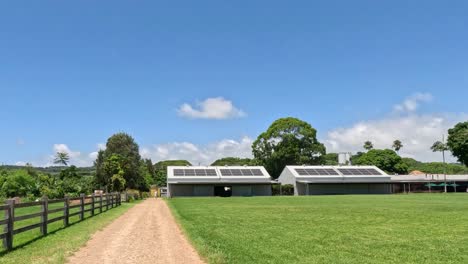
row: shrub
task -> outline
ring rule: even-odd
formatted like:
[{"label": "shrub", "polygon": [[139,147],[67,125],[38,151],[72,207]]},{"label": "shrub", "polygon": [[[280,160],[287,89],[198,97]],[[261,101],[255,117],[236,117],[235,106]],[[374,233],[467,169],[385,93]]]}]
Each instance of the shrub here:
[{"label": "shrub", "polygon": [[294,195],[294,186],[290,184],[281,185],[275,184],[276,185],[272,185],[272,195]]}]

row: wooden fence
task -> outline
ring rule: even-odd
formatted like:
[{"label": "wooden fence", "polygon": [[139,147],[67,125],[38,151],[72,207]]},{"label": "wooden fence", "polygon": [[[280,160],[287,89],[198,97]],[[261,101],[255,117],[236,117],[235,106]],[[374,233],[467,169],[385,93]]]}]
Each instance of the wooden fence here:
[{"label": "wooden fence", "polygon": [[[0,233],[0,237],[3,241],[3,246],[8,250],[12,250],[14,236],[20,233],[28,231],[33,229],[40,228],[41,235],[47,235],[47,230],[48,224],[63,220],[64,227],[70,226],[70,217],[79,215],[79,221],[83,221],[86,212],[90,212],[90,215],[93,216],[114,207],[121,205],[121,195],[118,193],[111,193],[109,194],[94,195],[86,196],[83,194],[78,197],[49,200],[46,196],[40,201],[15,204],[15,200],[11,199],[7,200],[5,205],[0,205],[0,210],[5,212],[3,220],[0,220],[0,226],[4,224],[3,233]],[[15,209],[31,207],[39,207],[41,208],[40,212],[33,213],[19,216],[15,216]],[[15,223],[21,221],[40,217],[40,221],[36,223],[15,229]],[[63,203],[63,207],[49,209],[49,204]],[[49,219],[50,214],[56,214],[63,211],[63,215]],[[76,212],[70,213],[70,209],[79,208]],[[85,210],[85,206],[91,207]]]}]

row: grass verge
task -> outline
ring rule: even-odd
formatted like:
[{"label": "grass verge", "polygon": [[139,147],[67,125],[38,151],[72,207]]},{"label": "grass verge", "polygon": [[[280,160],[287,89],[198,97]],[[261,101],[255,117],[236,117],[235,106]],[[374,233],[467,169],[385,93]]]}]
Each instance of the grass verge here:
[{"label": "grass verge", "polygon": [[306,197],[263,197],[241,198],[183,198],[169,199],[168,202],[175,216],[200,253],[211,263],[468,263],[468,194],[417,194],[409,195],[312,196]]},{"label": "grass verge", "polygon": [[[84,245],[90,238],[92,234],[101,229],[135,205],[135,203],[122,203],[122,205],[111,209],[95,216],[86,218],[79,223],[78,216],[71,218],[71,226],[64,228],[62,222],[51,223],[48,227],[49,232],[47,236],[41,236],[39,229],[32,230],[24,233],[19,234],[14,237],[14,244],[15,248],[12,252],[0,251],[0,263],[10,264],[29,263],[64,263],[67,257]],[[23,212],[25,214],[31,212]],[[22,224],[27,226],[27,223]]]}]

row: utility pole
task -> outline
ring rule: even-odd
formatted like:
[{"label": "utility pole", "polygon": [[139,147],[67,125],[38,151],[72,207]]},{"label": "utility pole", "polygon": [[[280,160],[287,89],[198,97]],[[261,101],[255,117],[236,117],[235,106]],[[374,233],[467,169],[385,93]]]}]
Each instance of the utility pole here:
[{"label": "utility pole", "polygon": [[443,164],[444,180],[444,192],[447,193],[447,187],[446,170],[445,153],[446,146],[445,143],[445,139],[444,135],[442,135],[443,151],[442,149],[443,160]]}]

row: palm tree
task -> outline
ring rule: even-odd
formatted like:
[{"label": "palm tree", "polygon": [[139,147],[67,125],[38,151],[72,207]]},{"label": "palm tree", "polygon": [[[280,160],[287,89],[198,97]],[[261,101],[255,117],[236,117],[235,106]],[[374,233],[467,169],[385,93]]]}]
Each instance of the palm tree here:
[{"label": "palm tree", "polygon": [[399,151],[403,146],[401,141],[397,139],[397,140],[394,141],[392,146],[395,151],[398,152],[399,152]]},{"label": "palm tree", "polygon": [[441,143],[441,141],[437,141],[432,145],[430,149],[434,152],[442,152],[443,161],[444,167],[443,165],[444,171],[444,183],[445,181],[444,188],[444,192],[447,192],[447,187],[445,161],[445,151],[449,150],[447,144],[444,143],[444,136]]},{"label": "palm tree", "polygon": [[371,141],[366,141],[363,146],[363,148],[367,150],[368,151],[372,149],[373,149],[373,145]]},{"label": "palm tree", "polygon": [[57,152],[54,160],[54,164],[60,164],[66,166],[67,166],[70,159],[69,154],[65,152]]}]

